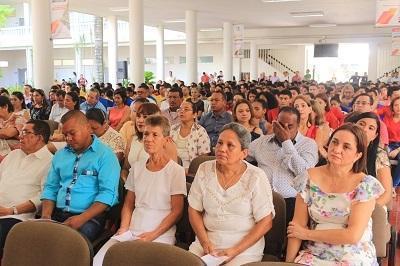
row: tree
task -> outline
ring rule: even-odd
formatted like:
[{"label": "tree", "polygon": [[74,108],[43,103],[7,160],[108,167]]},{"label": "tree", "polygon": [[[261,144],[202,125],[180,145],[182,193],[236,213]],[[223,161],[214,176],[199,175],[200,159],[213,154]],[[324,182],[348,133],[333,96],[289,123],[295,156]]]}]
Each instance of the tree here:
[{"label": "tree", "polygon": [[153,72],[149,71],[145,71],[144,74],[145,82],[146,84],[153,83],[153,81],[155,77]]},{"label": "tree", "polygon": [[12,7],[8,5],[0,5],[0,28],[4,26],[9,16],[11,16],[15,11],[16,10]]}]

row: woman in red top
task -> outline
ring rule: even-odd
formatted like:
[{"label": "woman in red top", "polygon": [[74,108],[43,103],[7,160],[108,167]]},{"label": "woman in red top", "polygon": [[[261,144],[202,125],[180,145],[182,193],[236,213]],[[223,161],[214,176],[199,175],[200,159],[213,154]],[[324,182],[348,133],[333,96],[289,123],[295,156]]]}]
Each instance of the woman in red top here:
[{"label": "woman in red top", "polygon": [[112,128],[118,131],[120,130],[125,122],[129,120],[130,116],[130,108],[124,104],[127,97],[126,91],[120,89],[116,89],[114,93],[114,98],[115,106],[110,109],[109,112],[109,123]]},{"label": "woman in red top", "polygon": [[388,130],[389,140],[389,158],[396,158],[399,162],[399,163],[396,167],[395,173],[393,177],[393,186],[397,186],[400,184],[400,125],[400,97],[397,97],[392,100],[390,105],[391,113],[385,114],[384,120],[383,120],[386,125]]},{"label": "woman in red top", "polygon": [[[315,100],[321,105],[324,115],[326,122],[328,122],[330,128],[335,129],[341,125],[341,119],[343,119],[343,114],[339,109],[338,111],[340,112],[335,111],[330,105],[327,95],[322,93],[317,95]],[[341,117],[337,117],[337,115],[339,116]]]}]

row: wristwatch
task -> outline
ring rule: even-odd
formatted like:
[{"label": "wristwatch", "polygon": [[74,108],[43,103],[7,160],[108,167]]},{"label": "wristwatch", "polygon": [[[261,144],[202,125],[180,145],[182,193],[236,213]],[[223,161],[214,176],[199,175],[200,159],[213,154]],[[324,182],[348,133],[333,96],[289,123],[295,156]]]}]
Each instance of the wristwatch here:
[{"label": "wristwatch", "polygon": [[18,210],[17,210],[16,206],[12,206],[13,211],[13,215],[17,215],[18,214]]}]

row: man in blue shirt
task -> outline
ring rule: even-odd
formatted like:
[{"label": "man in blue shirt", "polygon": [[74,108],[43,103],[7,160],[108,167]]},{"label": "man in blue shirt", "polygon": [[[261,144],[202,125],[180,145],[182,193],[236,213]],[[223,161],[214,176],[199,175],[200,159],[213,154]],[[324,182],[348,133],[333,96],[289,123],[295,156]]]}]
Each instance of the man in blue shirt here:
[{"label": "man in blue shirt", "polygon": [[211,146],[213,149],[217,143],[220,131],[225,124],[232,122],[232,116],[226,110],[226,96],[224,92],[218,90],[212,93],[210,100],[211,104],[211,111],[203,116],[198,123],[205,128],[210,138]]},{"label": "man in blue shirt", "polygon": [[105,213],[108,208],[116,204],[118,200],[118,186],[119,182],[120,168],[117,157],[111,149],[91,134],[91,128],[84,114],[77,110],[71,110],[62,117],[61,122],[63,126],[62,130],[67,142],[67,147],[57,152],[53,158],[52,163],[44,188],[41,198],[43,204],[42,215],[42,219],[52,219],[78,230],[90,240],[94,240],[104,227],[105,217]]},{"label": "man in blue shirt", "polygon": [[88,95],[87,93],[87,97],[86,101],[81,104],[80,105],[80,110],[84,113],[88,112],[86,111],[92,108],[96,108],[100,109],[106,113],[107,113],[107,111],[105,107],[100,101],[100,92],[96,89],[92,88],[93,89],[90,89]]}]

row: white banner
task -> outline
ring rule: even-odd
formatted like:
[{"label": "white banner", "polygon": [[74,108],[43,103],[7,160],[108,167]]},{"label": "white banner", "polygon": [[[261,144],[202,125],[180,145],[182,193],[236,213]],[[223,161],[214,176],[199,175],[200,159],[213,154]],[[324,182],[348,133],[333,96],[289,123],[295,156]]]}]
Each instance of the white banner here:
[{"label": "white banner", "polygon": [[233,25],[233,57],[236,58],[243,58],[244,56],[243,50],[244,40],[243,42],[244,36],[244,26],[243,24],[239,24],[237,25]]},{"label": "white banner", "polygon": [[379,27],[387,27],[400,26],[400,0],[377,0],[376,11],[376,26]]},{"label": "white banner", "polygon": [[394,56],[400,56],[400,27],[395,27],[393,28],[392,29],[392,51],[391,55]]},{"label": "white banner", "polygon": [[51,0],[51,30],[52,38],[55,39],[62,39],[71,38],[70,30],[69,15],[68,4],[68,0]]}]

